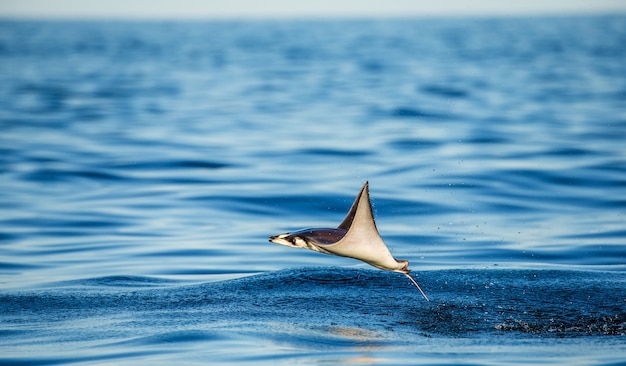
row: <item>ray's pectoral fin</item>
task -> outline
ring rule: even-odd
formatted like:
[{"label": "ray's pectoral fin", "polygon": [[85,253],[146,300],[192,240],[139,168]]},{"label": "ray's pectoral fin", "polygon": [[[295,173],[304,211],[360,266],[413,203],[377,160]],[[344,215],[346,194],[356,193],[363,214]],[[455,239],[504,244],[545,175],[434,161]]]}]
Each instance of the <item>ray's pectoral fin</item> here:
[{"label": "ray's pectoral fin", "polygon": [[348,230],[342,239],[335,243],[326,247],[326,249],[334,254],[358,259],[380,269],[401,272],[406,272],[409,262],[396,260],[391,254],[380,236],[376,226],[372,210],[369,196],[368,183],[366,182],[356,198],[350,210],[345,218],[338,228]]},{"label": "ray's pectoral fin", "polygon": [[380,236],[375,223],[369,196],[368,182],[366,182],[359,193],[342,223],[335,229],[307,229],[296,232],[270,236],[270,241],[274,243],[294,247],[305,248],[324,253],[357,259],[383,270],[399,272],[407,276],[418,289],[426,300],[430,300],[410,274],[408,261],[395,259]]},{"label": "ray's pectoral fin", "polygon": [[335,254],[350,257],[361,260],[379,269],[403,273],[417,288],[426,300],[430,301],[419,285],[411,275],[408,268],[409,262],[405,260],[398,260],[394,258],[378,232],[375,222],[369,196],[368,182],[366,182],[357,196],[351,208],[343,221],[338,228],[347,230],[346,235],[338,242],[326,248]]}]

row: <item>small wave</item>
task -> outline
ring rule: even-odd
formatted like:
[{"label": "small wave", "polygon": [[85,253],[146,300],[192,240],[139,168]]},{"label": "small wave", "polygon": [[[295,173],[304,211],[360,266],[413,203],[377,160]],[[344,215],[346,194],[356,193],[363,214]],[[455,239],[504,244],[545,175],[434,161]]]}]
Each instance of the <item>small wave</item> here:
[{"label": "small wave", "polygon": [[423,91],[434,95],[439,96],[446,98],[450,98],[461,99],[467,97],[469,93],[468,91],[463,89],[450,87],[443,85],[431,85],[422,88]]},{"label": "small wave", "polygon": [[446,114],[427,110],[419,109],[411,107],[398,107],[388,112],[389,116],[397,118],[411,118],[434,119],[441,120],[450,118],[450,116]]},{"label": "small wave", "polygon": [[90,170],[77,170],[59,169],[43,168],[21,175],[23,180],[37,182],[65,182],[73,179],[80,178],[98,181],[120,181],[126,179],[124,176],[112,173],[102,171]]},{"label": "small wave", "polygon": [[33,269],[42,268],[45,266],[38,265],[10,262],[0,262],[0,271],[11,271],[9,272],[18,271],[29,269]]},{"label": "small wave", "polygon": [[414,138],[399,138],[389,142],[389,145],[395,148],[403,150],[428,149],[434,148],[441,145],[439,142],[431,140]]},{"label": "small wave", "polygon": [[133,338],[132,339],[119,342],[115,342],[103,345],[105,347],[118,347],[122,346],[126,347],[147,346],[161,346],[169,344],[192,342],[200,342],[215,341],[227,339],[223,332],[214,332],[198,330],[182,330],[178,331],[165,332],[158,334]]},{"label": "small wave", "polygon": [[304,149],[299,152],[306,155],[314,155],[334,157],[362,157],[366,156],[371,155],[371,152],[363,150],[346,150],[342,149],[320,148],[311,148],[307,149]]},{"label": "small wave", "polygon": [[131,170],[135,171],[150,170],[175,169],[207,169],[211,170],[216,169],[220,169],[233,166],[231,164],[224,162],[201,160],[166,160],[140,161],[130,163],[118,164],[114,166],[117,169]]},{"label": "small wave", "polygon": [[64,287],[67,286],[74,287],[78,286],[99,287],[117,287],[122,288],[145,287],[150,287],[171,285],[180,283],[179,281],[167,279],[142,276],[111,276],[83,279],[59,282],[52,284],[54,288],[58,286]]}]

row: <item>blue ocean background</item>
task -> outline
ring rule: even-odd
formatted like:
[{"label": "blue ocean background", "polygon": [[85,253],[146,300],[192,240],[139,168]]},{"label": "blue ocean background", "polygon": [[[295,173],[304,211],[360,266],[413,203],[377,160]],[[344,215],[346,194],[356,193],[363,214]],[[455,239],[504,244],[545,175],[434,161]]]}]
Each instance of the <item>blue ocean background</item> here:
[{"label": "blue ocean background", "polygon": [[[576,17],[189,21],[0,21],[0,364],[338,364],[620,364],[626,356],[626,15]],[[406,260],[431,300],[427,303],[403,275],[380,271],[358,261],[270,244],[266,236],[309,227],[338,226],[364,182],[368,180],[378,229],[395,257]]]}]

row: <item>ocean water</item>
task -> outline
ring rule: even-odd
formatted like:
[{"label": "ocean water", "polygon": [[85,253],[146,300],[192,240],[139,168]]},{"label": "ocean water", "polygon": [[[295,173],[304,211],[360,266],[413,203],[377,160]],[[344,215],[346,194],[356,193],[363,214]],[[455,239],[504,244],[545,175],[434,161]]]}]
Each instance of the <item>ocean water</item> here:
[{"label": "ocean water", "polygon": [[[626,16],[577,17],[155,22],[55,21],[0,21],[0,364],[23,365],[56,364],[462,364],[617,365],[626,358]],[[378,229],[396,258],[406,259],[431,301],[427,303],[403,275],[381,271],[357,261],[268,243],[267,236],[308,227],[338,226],[365,180],[369,182]]]}]

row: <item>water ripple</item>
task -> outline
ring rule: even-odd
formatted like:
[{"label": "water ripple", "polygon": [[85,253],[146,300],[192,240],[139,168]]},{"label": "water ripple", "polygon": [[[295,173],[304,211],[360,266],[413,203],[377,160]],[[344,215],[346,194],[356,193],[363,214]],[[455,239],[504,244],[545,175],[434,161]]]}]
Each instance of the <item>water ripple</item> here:
[{"label": "water ripple", "polygon": [[[228,21],[212,22],[0,21],[0,188],[1,364],[124,363],[170,364],[179,362],[252,363],[415,363],[520,363],[615,363],[625,358],[615,335],[623,335],[626,161],[623,147],[626,136],[624,19],[623,15],[545,18]],[[401,274],[351,268],[359,261],[272,245],[266,236],[310,226],[336,226],[344,217],[363,182],[369,181],[377,227],[394,255],[408,261],[434,302],[426,304]],[[576,338],[577,348],[560,339]]]}]

